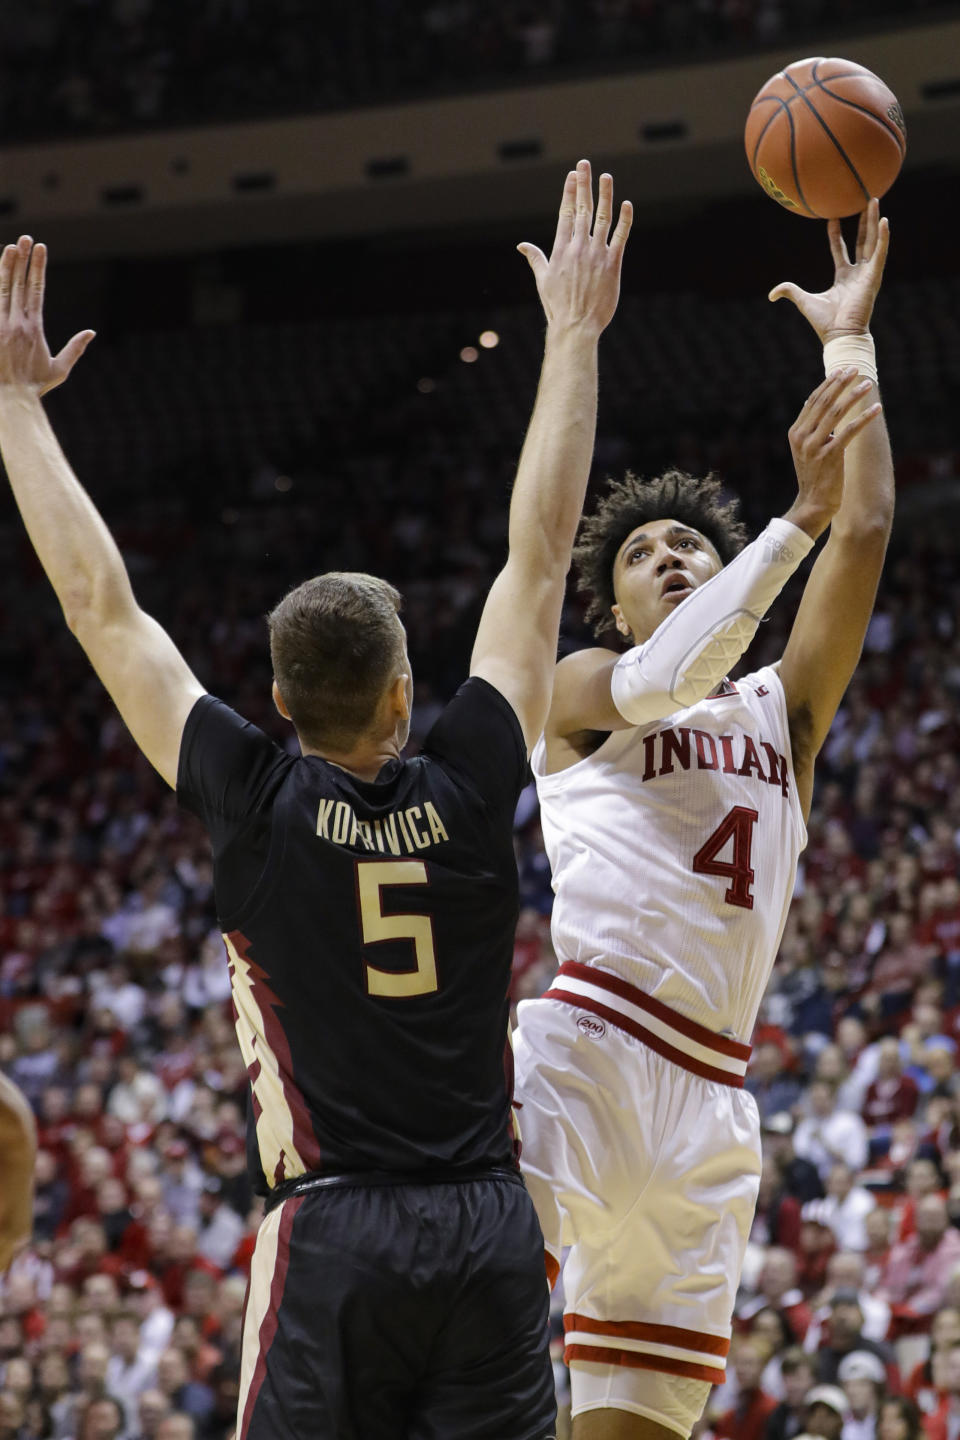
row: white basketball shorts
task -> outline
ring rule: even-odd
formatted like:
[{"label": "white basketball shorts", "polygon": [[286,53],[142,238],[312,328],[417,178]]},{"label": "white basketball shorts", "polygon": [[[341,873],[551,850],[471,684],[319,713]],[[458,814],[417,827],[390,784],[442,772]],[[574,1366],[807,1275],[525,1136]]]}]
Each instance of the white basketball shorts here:
[{"label": "white basketball shorts", "polygon": [[[544,998],[520,1003],[514,1050],[522,1168],[540,1219],[554,1276],[564,1247],[571,1247],[564,1268],[566,1361],[570,1364],[573,1409],[618,1408],[646,1415],[681,1433],[689,1433],[691,1393],[701,1409],[712,1385],[724,1381],[733,1307],[760,1180],[760,1132],[756,1102],[741,1086],[750,1049],[684,1018],[608,972],[567,961]],[[673,1389],[685,1399],[673,1412],[661,1399]]]}]

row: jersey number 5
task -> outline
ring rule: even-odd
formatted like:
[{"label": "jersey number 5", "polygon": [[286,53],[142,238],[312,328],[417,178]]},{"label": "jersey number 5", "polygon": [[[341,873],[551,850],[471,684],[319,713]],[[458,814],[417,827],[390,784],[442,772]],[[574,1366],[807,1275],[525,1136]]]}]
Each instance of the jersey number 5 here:
[{"label": "jersey number 5", "polygon": [[[731,882],[724,896],[725,903],[753,910],[754,900],[751,888],[755,875],[751,862],[754,827],[758,818],[758,811],[747,807],[735,806],[727,814],[694,857],[692,867],[695,873],[724,877]],[[716,858],[732,840],[732,859],[720,860]]]},{"label": "jersey number 5", "polygon": [[423,885],[428,883],[426,866],[421,860],[384,861],[356,861],[357,887],[363,944],[372,945],[390,940],[406,939],[413,942],[415,961],[414,969],[400,972],[384,970],[366,961],[365,976],[368,995],[401,999],[431,993],[438,990],[436,958],[432,922],[430,916],[411,914],[383,914],[381,890],[385,886]]}]

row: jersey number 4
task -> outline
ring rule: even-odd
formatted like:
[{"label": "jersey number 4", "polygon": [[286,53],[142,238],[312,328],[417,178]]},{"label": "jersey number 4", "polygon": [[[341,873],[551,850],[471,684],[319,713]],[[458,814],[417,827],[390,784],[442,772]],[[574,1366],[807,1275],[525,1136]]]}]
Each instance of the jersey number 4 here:
[{"label": "jersey number 4", "polygon": [[438,990],[437,969],[432,920],[429,916],[418,914],[383,914],[382,889],[386,886],[424,885],[428,883],[426,864],[417,860],[377,861],[358,860],[356,864],[357,888],[363,943],[369,946],[387,941],[408,940],[413,943],[415,964],[412,969],[399,972],[386,970],[365,961],[365,976],[368,995],[401,999],[432,993]]},{"label": "jersey number 4", "polygon": [[[724,877],[731,882],[724,896],[725,903],[753,910],[754,898],[751,887],[756,875],[751,865],[754,827],[758,818],[758,811],[747,807],[735,806],[727,814],[694,857],[692,867],[695,873]],[[732,858],[723,860],[716,858],[732,842]]]}]

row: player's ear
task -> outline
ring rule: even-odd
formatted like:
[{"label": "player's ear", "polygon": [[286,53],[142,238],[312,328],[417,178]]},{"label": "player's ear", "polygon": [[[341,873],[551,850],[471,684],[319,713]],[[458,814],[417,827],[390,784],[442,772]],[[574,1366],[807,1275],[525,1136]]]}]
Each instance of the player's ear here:
[{"label": "player's ear", "polygon": [[272,683],[272,697],[276,708],[280,715],[286,719],[291,721],[291,717],[277,684],[275,678]]},{"label": "player's ear", "polygon": [[408,720],[410,715],[412,688],[410,684],[410,675],[406,672],[402,672],[393,681],[388,692],[388,701],[391,712],[399,719]]},{"label": "player's ear", "polygon": [[614,603],[611,607],[611,613],[613,614],[617,629],[620,634],[629,639],[631,636],[630,628],[624,617],[619,603]]}]

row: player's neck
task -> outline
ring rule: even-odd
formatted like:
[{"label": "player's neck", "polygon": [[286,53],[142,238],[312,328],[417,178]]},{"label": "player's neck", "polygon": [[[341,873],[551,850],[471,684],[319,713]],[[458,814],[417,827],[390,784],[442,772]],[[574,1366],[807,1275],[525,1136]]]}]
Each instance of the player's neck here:
[{"label": "player's neck", "polygon": [[383,767],[391,761],[400,758],[401,750],[396,735],[362,742],[346,750],[327,747],[320,749],[303,746],[302,753],[306,756],[315,756],[347,772],[356,778],[367,782],[375,781]]}]

